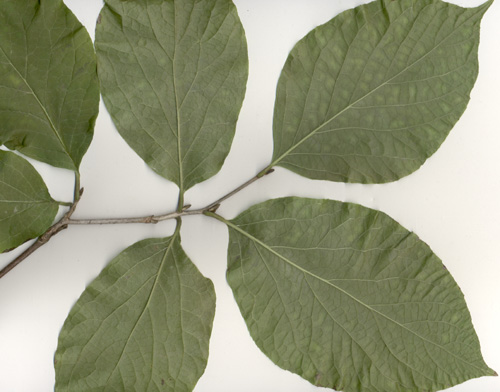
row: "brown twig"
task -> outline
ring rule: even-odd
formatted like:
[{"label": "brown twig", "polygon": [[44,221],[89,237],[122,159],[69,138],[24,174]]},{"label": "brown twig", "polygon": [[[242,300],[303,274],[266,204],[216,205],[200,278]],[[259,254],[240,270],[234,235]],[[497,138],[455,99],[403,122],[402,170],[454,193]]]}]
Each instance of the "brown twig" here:
[{"label": "brown twig", "polygon": [[[39,248],[47,243],[52,237],[68,227],[68,223],[72,214],[73,214],[76,209],[79,199],[76,199],[69,209],[67,213],[57,222],[53,225],[43,234],[29,247],[12,261],[5,267],[0,271],[0,279],[4,276]],[[83,192],[83,188],[78,191],[80,196]]]},{"label": "brown twig", "polygon": [[[202,208],[194,210],[190,210],[191,205],[186,205],[179,211],[172,212],[161,215],[151,215],[143,217],[117,218],[95,219],[70,219],[74,212],[83,193],[83,188],[75,192],[75,200],[71,205],[67,213],[57,222],[53,225],[43,234],[28,248],[0,271],[0,279],[39,248],[44,245],[54,236],[71,225],[97,225],[120,224],[131,224],[135,223],[150,224],[155,224],[162,221],[173,219],[178,219],[183,216],[198,215],[202,215],[208,212],[214,213],[219,208],[220,204],[256,181],[266,175],[271,173],[275,170],[266,168],[254,177],[227,194],[219,199]],[[79,185],[79,176],[75,180],[75,185]]]}]

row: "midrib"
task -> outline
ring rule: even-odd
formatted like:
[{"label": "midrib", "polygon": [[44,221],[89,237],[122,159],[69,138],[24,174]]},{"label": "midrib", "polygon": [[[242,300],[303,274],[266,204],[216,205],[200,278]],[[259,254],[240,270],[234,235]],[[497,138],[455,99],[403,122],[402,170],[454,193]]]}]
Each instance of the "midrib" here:
[{"label": "midrib", "polygon": [[455,354],[449,351],[443,346],[424,337],[400,323],[396,320],[373,308],[345,290],[325,279],[301,267],[273,249],[265,243],[237,226],[233,223],[217,215],[216,214],[215,218],[220,220],[232,228],[256,243],[280,259],[304,274],[312,277],[324,283],[341,292],[372,312],[377,314],[393,323],[424,341],[436,346],[450,355],[468,365],[483,372],[484,370],[476,365],[467,361]]},{"label": "midrib", "polygon": [[181,147],[181,134],[180,119],[179,102],[176,83],[176,60],[177,38],[176,10],[174,1],[174,16],[173,14],[174,24],[173,28],[174,30],[174,47],[172,59],[172,71],[174,94],[176,112],[177,134],[177,148],[179,164],[179,204],[178,208],[182,208],[184,192],[183,169],[183,163]]},{"label": "midrib", "polygon": [[341,115],[366,98],[395,79],[434,52],[438,48],[454,34],[464,25],[472,19],[477,14],[474,14],[441,40],[440,42],[424,55],[409,65],[405,67],[399,72],[378,86],[369,91],[364,95],[355,101],[347,105],[346,107],[318,126],[300,140],[270,164],[268,167],[272,167],[277,164],[294,150],[324,127],[329,124]]},{"label": "midrib", "polygon": [[71,161],[76,168],[75,163],[72,158],[63,140],[61,135],[56,127],[49,114],[43,105],[41,101],[33,89],[28,82],[24,77],[19,71],[10,59],[6,54],[2,47],[0,47],[0,51],[1,51],[8,62],[19,77],[22,80],[33,96],[44,114],[51,128],[64,151]]},{"label": "midrib", "polygon": [[[114,368],[107,379],[105,385],[107,387],[109,382],[116,371],[119,367],[125,352],[135,332],[145,313],[149,308],[150,304],[155,292],[163,270],[167,260],[167,257],[172,248],[180,229],[179,223],[177,224],[176,229],[168,244],[164,254],[159,265],[158,271],[154,279],[154,281],[148,296],[146,302],[129,335],[124,345],[119,358]],[[150,277],[148,281],[151,279]]]}]

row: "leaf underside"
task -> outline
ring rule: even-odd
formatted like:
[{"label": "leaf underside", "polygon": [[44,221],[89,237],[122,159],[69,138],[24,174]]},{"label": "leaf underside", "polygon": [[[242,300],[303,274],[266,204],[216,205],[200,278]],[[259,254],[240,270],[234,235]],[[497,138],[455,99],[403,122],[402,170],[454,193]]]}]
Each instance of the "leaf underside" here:
[{"label": "leaf underside", "polygon": [[99,96],[95,54],[89,35],[68,8],[59,0],[44,1],[28,0],[3,0],[0,11],[0,122],[2,126],[0,132],[0,142],[9,148],[18,150],[25,155],[51,165],[76,171],[92,139],[94,124],[98,112]]},{"label": "leaf underside", "polygon": [[461,291],[442,263],[423,241],[383,213],[354,204],[323,200],[285,198],[265,202],[249,209],[228,223],[230,236],[227,279],[253,338],[262,351],[279,366],[298,374],[315,385],[351,392],[372,391],[434,391],[446,388],[472,378],[495,374],[483,361],[478,341]]},{"label": "leaf underside", "polygon": [[177,230],[172,238],[142,240],[118,255],[89,286],[72,309],[60,334],[58,347],[55,357],[56,379],[56,391],[80,392],[95,391],[107,391],[182,392],[191,391],[204,371],[207,362],[209,341],[215,309],[215,295],[212,282],[201,275],[182,250]]},{"label": "leaf underside", "polygon": [[15,248],[23,243],[44,233],[53,222],[58,210],[58,203],[52,199],[43,180],[35,169],[23,158],[13,153],[0,150],[0,253]]},{"label": "leaf underside", "polygon": [[287,60],[278,83],[274,117],[274,149],[272,166],[279,165],[309,178],[346,182],[371,183],[382,183],[396,180],[415,171],[437,150],[464,111],[478,73],[479,23],[492,1],[475,8],[463,8],[437,0],[379,0],[341,13],[327,23],[313,30],[294,47]]},{"label": "leaf underside", "polygon": [[121,135],[146,163],[160,175],[176,183],[183,191],[212,176],[219,171],[229,151],[234,134],[236,123],[245,92],[248,69],[247,47],[243,29],[234,5],[231,0],[207,0],[203,1],[187,0],[154,0],[138,2],[107,0],[100,17],[96,32],[96,46],[104,101]]}]

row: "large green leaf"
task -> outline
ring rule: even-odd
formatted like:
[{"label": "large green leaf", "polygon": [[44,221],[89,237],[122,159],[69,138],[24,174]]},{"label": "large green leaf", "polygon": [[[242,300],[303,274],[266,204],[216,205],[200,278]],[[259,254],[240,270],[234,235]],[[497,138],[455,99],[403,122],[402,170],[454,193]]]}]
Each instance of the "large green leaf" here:
[{"label": "large green leaf", "polygon": [[477,8],[467,9],[437,0],[379,0],[344,12],[311,32],[294,47],[287,60],[278,84],[274,119],[274,150],[272,166],[279,165],[309,178],[348,182],[381,183],[396,180],[415,171],[442,143],[465,109],[478,72],[477,52],[479,40],[479,26],[481,18],[490,5],[490,1]]},{"label": "large green leaf", "polygon": [[176,183],[183,191],[215,174],[221,167],[229,151],[235,130],[235,126],[245,92],[248,69],[248,62],[245,36],[234,5],[231,0],[164,0],[134,1],[107,0],[97,25],[96,44],[104,101],[121,135],[151,168],[164,177]]},{"label": "large green leaf", "polygon": [[438,257],[415,235],[384,214],[358,205],[333,201],[291,198],[266,201],[251,208],[232,221],[226,221],[230,234],[228,280],[252,336],[261,350],[279,366],[302,376],[313,384],[350,392],[361,391],[433,391],[446,388],[471,378],[495,374],[483,361],[478,341],[461,291]]},{"label": "large green leaf", "polygon": [[71,311],[60,334],[58,349],[55,356],[56,378],[56,391],[80,392],[96,391],[173,391],[178,392],[191,391],[204,371],[207,362],[209,341],[215,309],[215,294],[211,281],[203,277],[182,250],[177,230],[173,237],[161,239],[150,239],[139,242],[127,249],[112,261],[85,291]]},{"label": "large green leaf", "polygon": [[87,32],[61,0],[1,0],[0,12],[0,144],[4,144],[11,149],[16,149],[28,156],[55,166],[70,169],[76,171],[92,139],[94,123],[98,112],[99,94],[95,55],[92,43]]},{"label": "large green leaf", "polygon": [[59,207],[58,203],[52,199],[43,180],[35,169],[24,159],[13,153],[0,150],[0,252],[14,248],[28,240],[37,237],[45,232],[53,222]]}]

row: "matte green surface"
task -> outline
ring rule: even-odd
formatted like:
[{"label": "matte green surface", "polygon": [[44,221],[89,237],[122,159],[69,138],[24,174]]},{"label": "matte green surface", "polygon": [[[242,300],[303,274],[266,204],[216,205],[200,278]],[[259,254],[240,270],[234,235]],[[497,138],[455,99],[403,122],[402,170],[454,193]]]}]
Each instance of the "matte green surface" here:
[{"label": "matte green surface", "polygon": [[212,176],[219,171],[229,151],[245,91],[248,69],[246,39],[234,5],[231,0],[165,0],[133,1],[107,0],[100,17],[96,32],[96,46],[104,101],[120,133],[127,142],[152,169],[162,176],[176,183],[183,191]]},{"label": "matte green surface", "polygon": [[80,392],[115,391],[137,391],[144,392],[161,391],[190,392],[204,371],[207,362],[209,341],[215,309],[215,294],[211,281],[203,277],[182,250],[177,230],[172,238],[142,240],[118,255],[89,286],[72,309],[61,331],[56,356],[56,391]]},{"label": "matte green surface", "polygon": [[291,198],[266,201],[249,209],[228,223],[230,236],[227,278],[253,338],[262,351],[281,367],[300,375],[315,385],[351,392],[360,391],[434,391],[446,388],[472,378],[495,374],[483,361],[478,341],[461,291],[438,257],[415,235],[384,214],[358,205],[333,201]]},{"label": "matte green surface", "polygon": [[309,178],[346,182],[382,183],[396,180],[415,171],[437,150],[465,109],[478,72],[477,56],[480,20],[492,1],[477,8],[467,9],[437,0],[378,0],[340,14],[327,23],[315,29],[297,44],[288,57],[278,84],[274,120],[274,150],[272,166],[279,165]]},{"label": "matte green surface", "polygon": [[30,239],[37,237],[42,234],[51,226],[58,211],[59,204],[52,199],[43,180],[35,169],[23,158],[13,153],[0,150],[0,253],[18,246]]},{"label": "matte green surface", "polygon": [[98,112],[99,96],[99,89],[96,71],[96,61],[93,46],[88,34],[68,8],[59,0],[1,0],[0,5],[0,142],[11,149],[17,149],[25,155],[55,166],[73,170],[77,170],[84,155],[92,139],[94,124]]}]

